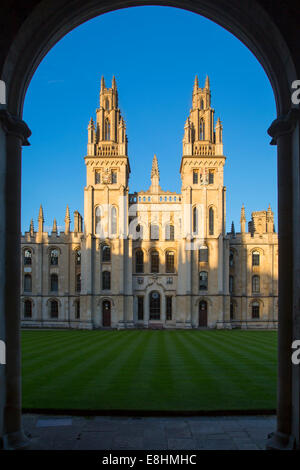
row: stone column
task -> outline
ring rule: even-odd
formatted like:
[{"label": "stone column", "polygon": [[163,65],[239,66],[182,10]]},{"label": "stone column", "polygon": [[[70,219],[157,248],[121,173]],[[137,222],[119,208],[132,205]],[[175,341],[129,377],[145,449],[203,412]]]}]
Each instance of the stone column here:
[{"label": "stone column", "polygon": [[[274,121],[268,130],[269,135],[273,137],[271,144],[277,144],[278,166],[278,236],[279,248],[278,281],[279,292],[278,307],[278,384],[277,407],[277,430],[270,438],[267,445],[268,448],[285,449],[292,448],[297,443],[299,447],[299,366],[292,366],[291,358],[292,350],[291,346],[294,338],[299,340],[299,292],[295,288],[299,259],[297,259],[296,247],[299,243],[299,200],[299,182],[294,172],[298,170],[299,177],[299,161],[293,161],[293,155],[299,155],[299,122],[300,114],[298,109],[291,109],[287,115],[280,117]],[[293,138],[297,140],[298,150],[294,146]]]},{"label": "stone column", "polygon": [[2,275],[2,285],[4,285],[3,304],[4,310],[1,310],[0,315],[4,315],[1,320],[1,325],[5,325],[6,358],[4,386],[5,390],[5,401],[0,405],[3,409],[3,440],[4,448],[13,449],[24,447],[28,442],[22,430],[21,413],[21,354],[20,331],[20,279],[21,273],[20,269],[21,217],[21,145],[29,145],[27,139],[32,134],[24,122],[17,117],[13,116],[5,110],[0,110],[0,120],[2,127],[2,131],[5,135],[5,146],[1,147],[1,161],[5,162],[4,175],[4,184],[1,188],[1,201],[5,201],[5,207],[2,207],[2,219],[3,229],[1,233],[1,241],[0,245],[5,247],[4,261],[5,271]]}]

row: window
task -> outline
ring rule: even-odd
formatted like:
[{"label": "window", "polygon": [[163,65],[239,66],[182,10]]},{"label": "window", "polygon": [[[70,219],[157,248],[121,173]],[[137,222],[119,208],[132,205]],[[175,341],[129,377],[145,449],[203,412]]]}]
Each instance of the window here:
[{"label": "window", "polygon": [[209,184],[213,184],[214,182],[214,172],[210,170],[209,173]]},{"label": "window", "polygon": [[159,226],[156,224],[151,224],[150,227],[150,236],[151,240],[159,240]]},{"label": "window", "polygon": [[58,265],[58,251],[57,249],[54,249],[50,250],[50,265]]},{"label": "window", "polygon": [[95,210],[95,233],[98,235],[103,236],[102,219],[102,208],[99,206],[97,206]]},{"label": "window", "polygon": [[229,277],[229,293],[231,294],[233,293],[234,285],[234,278],[231,274]]},{"label": "window", "polygon": [[196,207],[194,208],[193,209],[193,233],[196,234],[198,233],[198,212]]},{"label": "window", "polygon": [[205,140],[205,124],[203,119],[200,120],[199,131],[199,140]]},{"label": "window", "polygon": [[155,251],[154,250],[151,254],[151,273],[158,273],[159,271],[159,253]]},{"label": "window", "polygon": [[95,184],[100,184],[101,180],[101,173],[99,171],[95,171]]},{"label": "window", "polygon": [[175,269],[174,256],[174,252],[168,251],[166,253],[166,273],[174,273]]},{"label": "window", "polygon": [[144,319],[144,297],[142,296],[138,296],[138,320],[141,321]]},{"label": "window", "polygon": [[105,290],[109,290],[111,287],[111,273],[108,271],[103,271],[102,274],[102,289]]},{"label": "window", "polygon": [[58,292],[58,275],[56,274],[51,274],[50,279],[50,291],[53,292]]},{"label": "window", "polygon": [[110,124],[109,119],[106,119],[105,122],[105,133],[104,140],[109,141],[110,139]]},{"label": "window", "polygon": [[32,290],[32,278],[30,274],[25,274],[24,279],[24,291],[27,292],[31,292]]},{"label": "window", "polygon": [[199,290],[207,290],[208,286],[208,273],[205,271],[201,271],[199,274]]},{"label": "window", "polygon": [[144,271],[144,254],[142,250],[138,250],[137,252],[136,250],[135,261],[135,269],[136,273],[143,273]]},{"label": "window", "polygon": [[75,259],[76,265],[81,265],[81,251],[79,248],[77,251],[76,249],[75,255]]},{"label": "window", "polygon": [[260,311],[260,307],[258,302],[253,302],[252,305],[252,318],[259,318]]},{"label": "window", "polygon": [[165,240],[169,240],[174,241],[174,226],[172,225],[167,224],[165,228]]},{"label": "window", "polygon": [[173,284],[173,278],[171,277],[167,277],[167,279],[166,283],[169,284]]},{"label": "window", "polygon": [[234,253],[231,249],[229,255],[229,266],[232,267],[234,266]]},{"label": "window", "polygon": [[111,260],[111,250],[109,245],[102,245],[102,262],[110,262]]},{"label": "window", "polygon": [[31,250],[27,249],[24,252],[24,265],[28,265],[27,266],[32,264],[32,254]]},{"label": "window", "polygon": [[77,274],[76,275],[76,292],[80,292],[81,290],[81,274],[79,273]]},{"label": "window", "polygon": [[113,184],[116,184],[117,182],[117,173],[116,171],[112,171],[111,174],[111,180]]},{"label": "window", "polygon": [[116,207],[113,206],[111,209],[111,235],[116,235],[117,233],[117,211]]},{"label": "window", "polygon": [[31,318],[32,316],[32,304],[31,300],[25,300],[24,305],[24,318]]},{"label": "window", "polygon": [[139,224],[136,227],[137,239],[143,239],[143,226]]},{"label": "window", "polygon": [[150,297],[150,320],[160,320],[160,294],[157,292],[151,292]]},{"label": "window", "polygon": [[204,108],[204,104],[203,99],[201,99],[200,104],[200,109],[202,110]]},{"label": "window", "polygon": [[255,266],[259,266],[260,264],[260,253],[258,251],[254,251],[252,254],[252,265]]},{"label": "window", "polygon": [[108,110],[109,110],[109,101],[107,98],[105,101],[105,109]]},{"label": "window", "polygon": [[260,277],[258,275],[254,275],[252,278],[252,292],[255,293],[259,293],[260,291]]},{"label": "window", "polygon": [[58,302],[55,300],[51,300],[50,305],[50,317],[53,318],[58,318]]},{"label": "window", "polygon": [[193,170],[193,184],[198,184],[198,172],[197,170]]},{"label": "window", "polygon": [[208,262],[208,247],[206,246],[201,246],[199,250],[199,262]]},{"label": "window", "polygon": [[80,319],[80,300],[76,300],[75,303],[75,317],[76,319]]},{"label": "window", "polygon": [[209,235],[213,235],[214,233],[214,212],[213,208],[210,208],[209,211]]},{"label": "window", "polygon": [[172,296],[166,296],[166,320],[172,320]]}]

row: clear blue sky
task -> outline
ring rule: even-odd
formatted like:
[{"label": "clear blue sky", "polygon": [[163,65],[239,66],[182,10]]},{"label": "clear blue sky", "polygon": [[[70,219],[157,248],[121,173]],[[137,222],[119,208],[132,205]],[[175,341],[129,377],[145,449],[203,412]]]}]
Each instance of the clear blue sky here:
[{"label": "clear blue sky", "polygon": [[202,87],[207,73],[210,78],[213,108],[223,123],[224,152],[227,158],[224,174],[224,181],[227,188],[227,230],[233,219],[238,232],[241,204],[245,204],[247,221],[254,210],[265,210],[270,202],[275,214],[277,227],[276,148],[270,145],[267,128],[276,116],[273,92],[264,70],[249,50],[231,34],[209,20],[187,11],[166,7],[147,6],[125,9],[103,15],[80,26],[63,38],[46,56],[33,77],[27,93],[24,110],[24,119],[32,130],[31,146],[23,148],[22,179],[22,231],[27,230],[32,217],[36,228],[39,205],[43,204],[46,230],[51,226],[55,216],[59,226],[63,226],[66,204],[70,207],[71,215],[77,208],[83,215],[83,190],[86,180],[84,158],[86,151],[88,122],[98,106],[101,74],[105,76],[106,84],[110,86],[112,75],[116,76],[119,95],[119,105],[127,125],[131,171],[130,192],[147,189],[150,184],[150,176],[153,153],[158,155],[162,189],[180,192],[181,183],[179,172],[184,124],[190,110],[194,78],[197,73]]}]

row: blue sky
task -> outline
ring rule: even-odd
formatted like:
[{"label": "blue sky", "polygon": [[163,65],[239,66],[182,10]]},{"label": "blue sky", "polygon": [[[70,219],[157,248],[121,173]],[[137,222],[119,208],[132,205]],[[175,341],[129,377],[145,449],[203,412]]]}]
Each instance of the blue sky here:
[{"label": "blue sky", "polygon": [[103,15],[81,25],[62,39],[46,56],[37,70],[29,86],[24,107],[24,119],[32,130],[31,146],[23,148],[22,179],[22,231],[27,230],[32,217],[36,228],[39,205],[43,204],[46,230],[56,217],[58,226],[63,226],[66,204],[70,207],[71,215],[77,208],[83,215],[83,190],[86,178],[84,160],[86,152],[88,122],[98,106],[101,74],[105,76],[106,86],[111,85],[112,75],[116,76],[119,95],[119,105],[127,125],[131,171],[130,192],[147,189],[150,184],[150,176],[153,154],[157,153],[162,189],[180,192],[181,182],[179,173],[184,125],[191,106],[193,84],[195,75],[199,75],[199,85],[203,86],[206,74],[210,77],[212,101],[216,119],[219,115],[223,123],[224,154],[227,158],[224,173],[224,183],[227,188],[227,229],[229,230],[233,219],[238,232],[241,204],[245,204],[248,221],[252,211],[267,209],[269,202],[274,210],[277,230],[277,202],[276,147],[269,145],[270,139],[267,129],[276,115],[273,93],[265,72],[253,54],[237,39],[224,29],[203,17],[183,10],[166,7],[147,6],[120,10]]}]

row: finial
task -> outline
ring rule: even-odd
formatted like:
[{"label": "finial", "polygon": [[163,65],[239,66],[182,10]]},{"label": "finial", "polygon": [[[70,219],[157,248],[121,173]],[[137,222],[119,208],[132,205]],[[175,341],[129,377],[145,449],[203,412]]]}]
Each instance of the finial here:
[{"label": "finial", "polygon": [[52,233],[57,233],[57,223],[55,217],[53,221]]},{"label": "finial", "polygon": [[194,86],[193,93],[197,92],[199,87],[198,78],[197,74],[195,77],[194,84]]},{"label": "finial", "polygon": [[103,91],[106,87],[105,86],[105,82],[104,77],[102,74],[101,81],[101,90],[99,91]]},{"label": "finial", "polygon": [[236,235],[235,230],[234,221],[232,221],[231,228],[231,233],[233,237],[235,237],[235,233]]},{"label": "finial", "polygon": [[40,206],[38,219],[44,221],[43,213],[43,209],[41,204]]},{"label": "finial", "polygon": [[155,153],[153,159],[152,163],[151,178],[154,176],[159,176],[159,171],[157,158]]},{"label": "finial", "polygon": [[116,89],[116,83],[115,76],[113,76],[112,79],[112,89]]},{"label": "finial", "polygon": [[33,236],[34,232],[34,226],[33,219],[31,219],[30,224],[29,231],[31,236]]},{"label": "finial", "polygon": [[205,86],[205,88],[209,89],[210,87],[210,83],[208,75],[206,75]]}]

